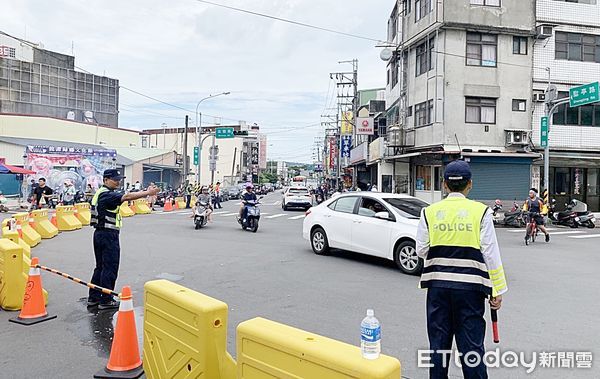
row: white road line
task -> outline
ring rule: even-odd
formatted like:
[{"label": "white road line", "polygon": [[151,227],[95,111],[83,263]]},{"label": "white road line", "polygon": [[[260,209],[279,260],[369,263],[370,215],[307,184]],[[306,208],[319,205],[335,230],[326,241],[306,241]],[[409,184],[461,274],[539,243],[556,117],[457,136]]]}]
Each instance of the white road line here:
[{"label": "white road line", "polygon": [[558,235],[575,234],[581,234],[585,232],[581,231],[564,231],[562,232],[554,232],[550,234],[551,236]]},{"label": "white road line", "polygon": [[589,234],[589,235],[571,236],[568,237],[570,238],[580,239],[591,238],[600,238],[600,234]]},{"label": "white road line", "polygon": [[[514,233],[518,233],[525,232],[525,228],[521,228],[523,229],[513,229],[507,230],[507,232]],[[546,228],[547,231],[563,230],[565,229],[555,228]]]},{"label": "white road line", "polygon": [[269,216],[265,217],[268,219],[270,219],[276,218],[288,215],[286,214],[277,214]]},{"label": "white road line", "polygon": [[222,214],[229,213],[229,211],[216,211],[218,212],[213,212],[213,215],[218,215]]},{"label": "white road line", "polygon": [[299,215],[297,216],[296,216],[288,218],[290,220],[295,220],[307,217],[304,215]]},{"label": "white road line", "polygon": [[237,215],[240,213],[236,212],[232,212],[234,213],[228,213],[222,214],[219,216],[230,216]]}]

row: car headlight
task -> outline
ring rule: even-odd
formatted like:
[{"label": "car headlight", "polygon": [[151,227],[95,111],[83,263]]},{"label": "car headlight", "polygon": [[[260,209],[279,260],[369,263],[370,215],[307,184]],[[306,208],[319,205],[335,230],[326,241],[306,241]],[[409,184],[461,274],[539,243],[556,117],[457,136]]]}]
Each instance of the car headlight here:
[{"label": "car headlight", "polygon": [[579,222],[580,220],[580,218],[579,217],[575,217],[575,221]]}]

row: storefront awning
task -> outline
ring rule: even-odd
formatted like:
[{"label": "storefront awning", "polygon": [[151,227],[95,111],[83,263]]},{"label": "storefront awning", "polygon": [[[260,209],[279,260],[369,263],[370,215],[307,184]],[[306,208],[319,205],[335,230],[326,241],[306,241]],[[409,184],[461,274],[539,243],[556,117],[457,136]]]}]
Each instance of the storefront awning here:
[{"label": "storefront awning", "polygon": [[414,153],[409,153],[398,155],[385,157],[385,160],[396,160],[408,158],[422,155],[422,153],[420,152],[412,152]]}]

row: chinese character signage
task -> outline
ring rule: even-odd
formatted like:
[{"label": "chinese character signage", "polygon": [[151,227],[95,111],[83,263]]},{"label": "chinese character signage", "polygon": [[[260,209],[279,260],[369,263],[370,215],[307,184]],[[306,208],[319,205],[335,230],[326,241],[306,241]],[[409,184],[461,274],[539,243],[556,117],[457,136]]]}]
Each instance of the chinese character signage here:
[{"label": "chinese character signage", "polygon": [[257,146],[252,146],[251,149],[251,164],[254,165],[258,165],[259,163],[259,147]]},{"label": "chinese character signage", "polygon": [[344,135],[352,135],[353,130],[352,119],[353,121],[353,116],[352,112],[342,112],[341,127],[341,134]]},{"label": "chinese character signage", "polygon": [[0,45],[0,57],[5,58],[16,58],[16,49],[12,47],[2,45],[1,47]]},{"label": "chinese character signage", "polygon": [[267,136],[264,134],[260,134],[259,137],[259,168],[262,169],[266,169],[267,167]]},{"label": "chinese character signage", "polygon": [[27,153],[44,154],[63,154],[82,155],[87,156],[108,157],[113,158],[117,156],[116,150],[110,149],[100,149],[86,148],[76,147],[54,146],[48,146],[37,145],[33,146],[27,146]]},{"label": "chinese character signage", "polygon": [[350,154],[352,146],[352,136],[343,135],[341,138],[341,157],[344,158],[350,158]]},{"label": "chinese character signage", "polygon": [[600,91],[599,82],[596,82],[588,84],[582,86],[576,87],[570,89],[570,107],[575,107],[592,103],[600,101]]}]

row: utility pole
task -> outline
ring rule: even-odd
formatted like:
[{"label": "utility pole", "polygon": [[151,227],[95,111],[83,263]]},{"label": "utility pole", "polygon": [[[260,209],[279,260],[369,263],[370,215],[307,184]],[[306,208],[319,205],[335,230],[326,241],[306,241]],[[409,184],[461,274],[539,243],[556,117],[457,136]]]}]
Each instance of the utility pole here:
[{"label": "utility pole", "polygon": [[187,176],[189,168],[188,167],[188,161],[187,163],[188,157],[187,151],[188,143],[188,121],[189,117],[187,114],[185,117],[184,135],[183,152],[183,175],[182,180],[187,186]]}]

